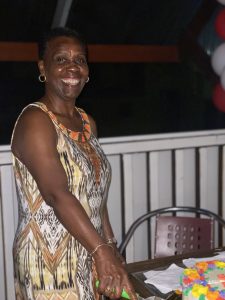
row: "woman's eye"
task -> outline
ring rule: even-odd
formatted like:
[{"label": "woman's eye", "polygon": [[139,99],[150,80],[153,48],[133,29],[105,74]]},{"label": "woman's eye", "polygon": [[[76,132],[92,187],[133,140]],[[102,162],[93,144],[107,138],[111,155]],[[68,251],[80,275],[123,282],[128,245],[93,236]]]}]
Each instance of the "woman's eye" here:
[{"label": "woman's eye", "polygon": [[67,60],[63,57],[57,57],[56,59],[57,63],[63,63]]},{"label": "woman's eye", "polygon": [[85,58],[79,58],[75,60],[77,61],[76,62],[81,65],[86,64],[87,63]]}]

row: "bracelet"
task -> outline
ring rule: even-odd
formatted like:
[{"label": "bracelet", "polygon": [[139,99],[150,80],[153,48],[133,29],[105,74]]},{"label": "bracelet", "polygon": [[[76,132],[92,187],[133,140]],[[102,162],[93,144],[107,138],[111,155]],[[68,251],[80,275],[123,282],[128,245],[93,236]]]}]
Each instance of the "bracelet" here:
[{"label": "bracelet", "polygon": [[115,237],[111,237],[111,238],[106,239],[106,243],[109,244],[117,244],[117,241]]},{"label": "bracelet", "polygon": [[106,243],[100,243],[102,244],[98,244],[94,249],[95,250],[91,250],[93,251],[89,253],[90,256],[94,256],[93,255],[100,247],[105,246],[111,247],[112,249],[114,248],[110,245]]}]

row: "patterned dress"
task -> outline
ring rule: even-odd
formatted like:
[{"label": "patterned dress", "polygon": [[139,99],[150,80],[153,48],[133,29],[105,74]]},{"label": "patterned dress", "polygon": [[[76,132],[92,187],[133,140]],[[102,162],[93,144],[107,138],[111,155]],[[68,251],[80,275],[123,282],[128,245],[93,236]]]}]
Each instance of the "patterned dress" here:
[{"label": "patterned dress", "polygon": [[[72,237],[56,217],[52,208],[48,206],[42,197],[35,181],[23,163],[13,155],[13,164],[16,182],[19,208],[19,222],[14,242],[13,252],[14,258],[16,300],[81,300],[96,299],[92,283],[92,267],[86,250],[77,240]],[[48,114],[54,125],[58,136],[57,150],[62,164],[67,176],[69,189],[72,194],[79,200],[97,231],[102,235],[102,217],[103,207],[107,198],[108,190],[111,178],[111,168],[96,138],[91,132],[90,124],[86,113],[81,109],[77,109],[83,121],[83,132],[77,132],[66,129],[57,119],[55,115],[40,101],[29,105],[38,107]]]}]

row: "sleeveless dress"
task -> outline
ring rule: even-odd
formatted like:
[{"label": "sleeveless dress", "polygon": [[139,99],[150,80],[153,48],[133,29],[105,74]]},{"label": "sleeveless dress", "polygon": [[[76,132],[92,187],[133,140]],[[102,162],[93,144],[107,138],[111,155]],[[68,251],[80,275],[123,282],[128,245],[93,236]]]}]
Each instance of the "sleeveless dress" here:
[{"label": "sleeveless dress", "polygon": [[[56,217],[52,208],[48,206],[42,197],[34,179],[26,167],[18,158],[13,155],[13,167],[15,176],[19,210],[19,221],[13,247],[16,300],[91,300],[96,298],[92,282],[93,278],[92,269],[92,263],[89,258],[87,250],[74,238],[68,232]],[[57,119],[55,115],[41,102],[36,102],[27,106],[35,106],[47,113],[54,125],[58,136],[57,150],[68,180],[69,190],[80,202],[98,233],[103,236],[102,225],[102,214],[106,199],[111,178],[111,168],[96,138],[92,133],[88,117],[82,109],[77,108],[83,122],[83,132],[77,132],[66,129]]]}]

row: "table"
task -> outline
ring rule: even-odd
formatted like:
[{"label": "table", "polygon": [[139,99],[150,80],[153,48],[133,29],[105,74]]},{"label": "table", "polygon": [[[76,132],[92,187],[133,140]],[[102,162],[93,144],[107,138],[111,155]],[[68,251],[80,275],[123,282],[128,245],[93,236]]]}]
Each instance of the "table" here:
[{"label": "table", "polygon": [[164,299],[171,300],[180,300],[182,297],[174,292],[171,292],[167,294],[162,294],[156,289],[152,286],[144,283],[144,277],[142,272],[154,269],[160,270],[165,269],[173,263],[175,263],[180,266],[184,267],[181,261],[185,258],[195,257],[196,258],[213,256],[217,254],[222,251],[225,251],[225,247],[221,248],[217,248],[210,251],[190,253],[182,255],[173,256],[154,259],[132,263],[127,264],[126,268],[130,276],[132,282],[136,291],[141,297],[146,298],[153,295],[158,296]]}]

